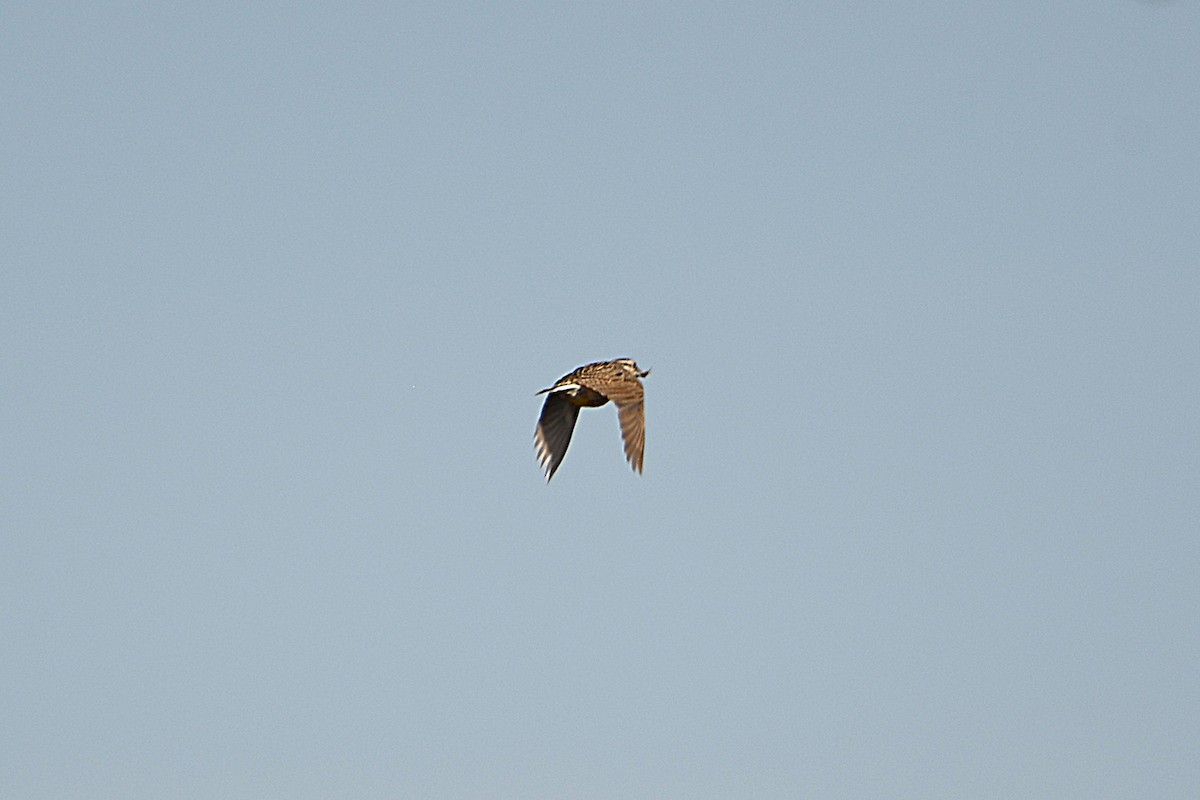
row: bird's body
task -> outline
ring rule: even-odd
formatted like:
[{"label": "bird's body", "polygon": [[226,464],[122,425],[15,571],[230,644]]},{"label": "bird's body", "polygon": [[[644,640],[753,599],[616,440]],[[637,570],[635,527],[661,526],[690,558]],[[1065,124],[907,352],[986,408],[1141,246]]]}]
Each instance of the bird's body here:
[{"label": "bird's body", "polygon": [[548,481],[563,460],[573,431],[579,408],[602,406],[611,400],[617,407],[626,457],[633,469],[642,472],[644,445],[644,391],[640,378],[647,376],[650,370],[641,371],[633,359],[624,358],[587,364],[562,377],[551,387],[536,394],[548,394],[534,434],[539,462]]}]

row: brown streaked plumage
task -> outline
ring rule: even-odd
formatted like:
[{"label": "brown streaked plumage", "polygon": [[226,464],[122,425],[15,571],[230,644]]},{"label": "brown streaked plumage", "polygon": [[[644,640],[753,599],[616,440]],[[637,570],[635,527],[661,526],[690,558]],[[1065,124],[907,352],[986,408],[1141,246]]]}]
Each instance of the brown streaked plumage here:
[{"label": "brown streaked plumage", "polygon": [[644,445],[644,390],[640,378],[650,375],[650,370],[641,371],[633,359],[623,358],[610,361],[596,362],[585,365],[562,377],[551,387],[536,394],[547,394],[535,432],[535,441],[539,463],[548,481],[560,465],[566,453],[580,408],[602,406],[611,400],[617,407],[626,458],[635,471],[642,472]]}]

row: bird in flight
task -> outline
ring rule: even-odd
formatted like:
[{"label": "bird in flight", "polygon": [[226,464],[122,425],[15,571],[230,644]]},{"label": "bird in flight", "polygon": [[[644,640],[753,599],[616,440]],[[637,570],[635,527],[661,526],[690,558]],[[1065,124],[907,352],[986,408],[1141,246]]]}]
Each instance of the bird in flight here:
[{"label": "bird in flight", "polygon": [[536,393],[547,394],[534,435],[539,463],[548,482],[565,456],[580,408],[602,406],[611,400],[617,408],[626,457],[634,471],[642,472],[644,444],[644,390],[640,379],[649,375],[651,370],[641,371],[633,359],[622,358],[587,364],[562,377],[551,387]]}]

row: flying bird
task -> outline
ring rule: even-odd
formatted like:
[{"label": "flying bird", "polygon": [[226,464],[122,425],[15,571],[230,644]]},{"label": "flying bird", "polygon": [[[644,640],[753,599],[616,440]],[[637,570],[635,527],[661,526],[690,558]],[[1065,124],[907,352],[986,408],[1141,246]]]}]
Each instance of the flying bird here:
[{"label": "flying bird", "polygon": [[548,482],[565,457],[580,407],[600,407],[611,400],[616,406],[627,460],[635,471],[642,473],[644,444],[644,390],[640,379],[649,375],[651,370],[641,371],[633,359],[622,358],[587,364],[562,377],[552,386],[536,394],[547,394],[534,435],[539,463]]}]

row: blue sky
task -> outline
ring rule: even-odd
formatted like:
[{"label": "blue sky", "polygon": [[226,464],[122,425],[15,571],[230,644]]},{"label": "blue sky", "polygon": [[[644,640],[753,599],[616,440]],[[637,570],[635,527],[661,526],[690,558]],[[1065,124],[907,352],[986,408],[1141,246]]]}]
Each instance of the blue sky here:
[{"label": "blue sky", "polygon": [[[1087,2],[836,4],[9,4],[0,15],[0,374],[0,640],[0,795],[13,798],[630,797],[1194,798],[1200,790],[1200,498],[1200,224],[1200,12],[1195,3]],[[585,411],[555,481],[542,482],[531,445],[541,389],[578,364],[626,355],[648,368],[646,474],[625,465],[612,407]]]}]

